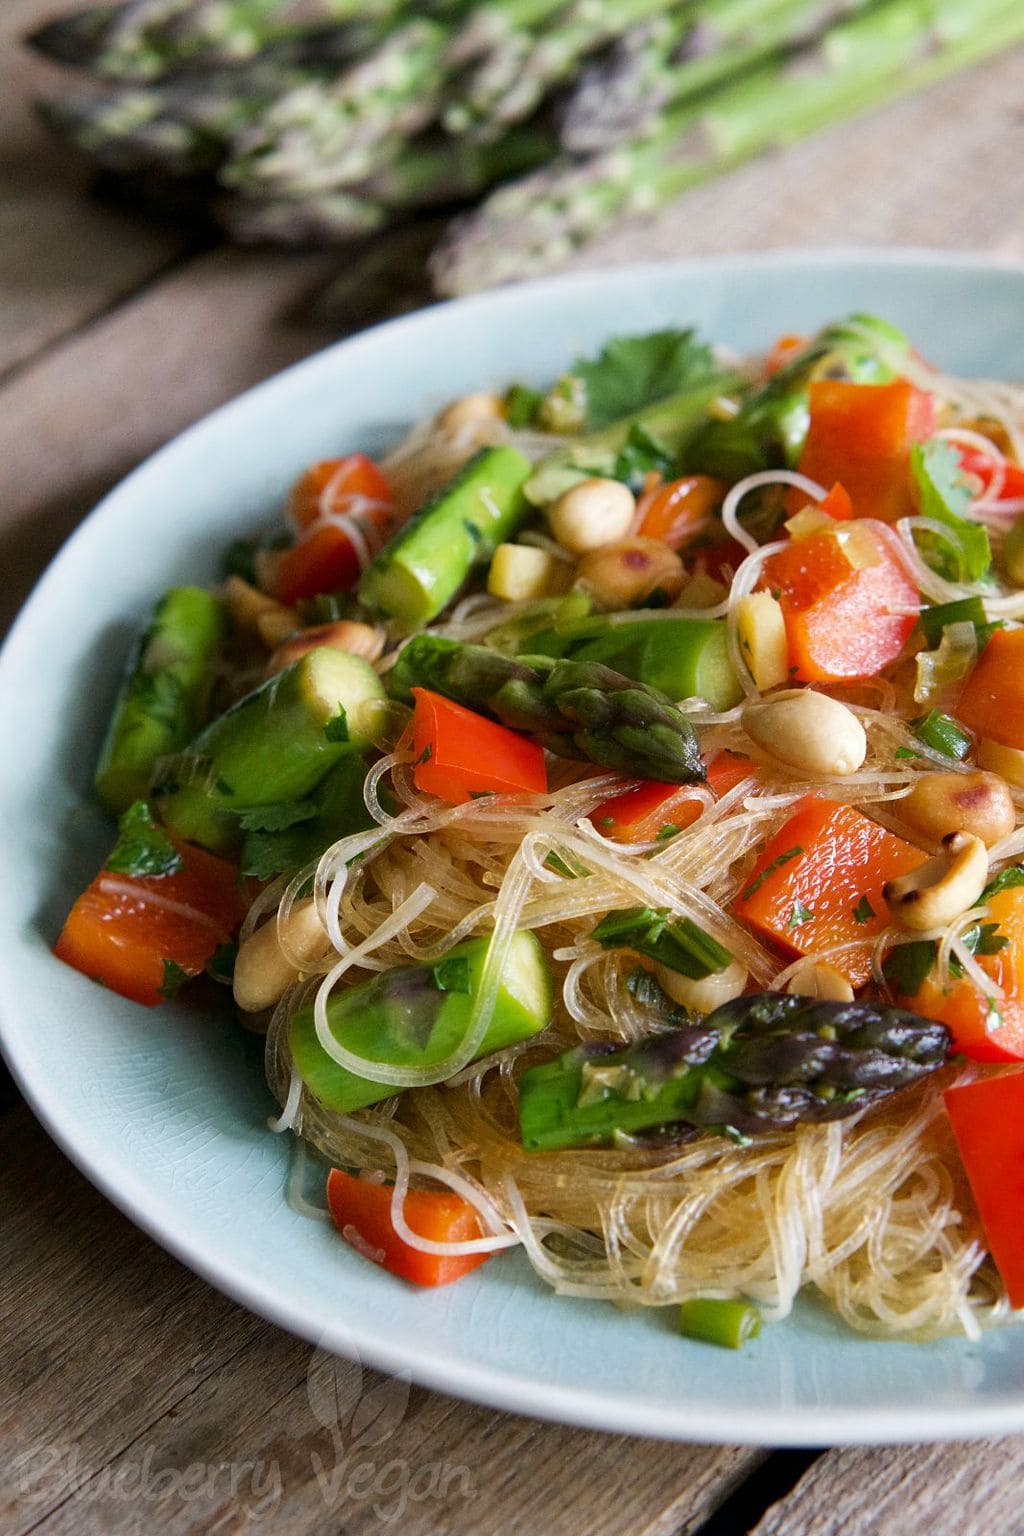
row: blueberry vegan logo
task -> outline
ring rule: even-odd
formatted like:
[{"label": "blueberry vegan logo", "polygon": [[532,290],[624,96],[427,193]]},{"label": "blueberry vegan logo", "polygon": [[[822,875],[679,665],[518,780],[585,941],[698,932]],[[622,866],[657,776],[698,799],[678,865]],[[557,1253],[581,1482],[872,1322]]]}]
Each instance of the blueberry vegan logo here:
[{"label": "blueberry vegan logo", "polygon": [[321,1495],[330,1510],[348,1503],[371,1503],[376,1517],[386,1525],[401,1520],[411,1504],[472,1498],[475,1492],[468,1467],[441,1460],[421,1460],[401,1452],[410,1450],[410,1443],[397,1436],[408,1415],[411,1387],[407,1374],[393,1377],[367,1376],[357,1358],[342,1358],[320,1347],[312,1353],[307,1374],[307,1390],[312,1413],[331,1436],[332,1448],[330,1459],[311,1451],[313,1469]]}]

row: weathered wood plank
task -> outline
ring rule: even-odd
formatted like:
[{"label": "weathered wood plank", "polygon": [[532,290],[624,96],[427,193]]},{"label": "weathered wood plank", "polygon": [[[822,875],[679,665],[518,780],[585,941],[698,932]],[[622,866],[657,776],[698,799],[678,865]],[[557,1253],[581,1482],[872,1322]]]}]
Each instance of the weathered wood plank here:
[{"label": "weathered wood plank", "polygon": [[99,497],[141,459],[200,416],[248,386],[332,339],[327,325],[293,318],[323,279],[332,258],[272,256],[223,250],[199,257],[47,353],[0,389],[0,462],[4,467],[4,499],[0,514],[0,564],[6,578],[0,602],[0,633],[8,624],[45,562]]},{"label": "weathered wood plank", "polygon": [[670,1445],[553,1426],[471,1407],[327,1357],[242,1311],[201,1282],[132,1227],[69,1166],[22,1107],[0,1121],[0,1196],[5,1214],[0,1336],[6,1341],[0,1384],[0,1525],[12,1536],[31,1529],[43,1536],[114,1536],[137,1530],[177,1533],[271,1529],[279,1536],[344,1530],[347,1536],[368,1536],[395,1520],[407,1536],[427,1536],[446,1529],[498,1536],[512,1527],[565,1536],[674,1536],[694,1529],[760,1458],[756,1450]]},{"label": "weathered wood plank", "polygon": [[[0,9],[0,293],[0,375],[11,369],[140,285],[174,260],[187,241],[171,227],[158,228],[85,198],[89,169],[47,134],[30,109],[32,100],[54,89],[67,91],[73,78],[24,49],[21,38],[62,6],[61,0],[5,0]],[[63,0],[63,9],[77,8]]]},{"label": "weathered wood plank", "polygon": [[1020,1492],[1024,1475],[1024,1436],[988,1442],[837,1450],[828,1453],[812,1466],[789,1495],[768,1511],[749,1536],[900,1536],[927,1532],[931,1536],[957,1536],[980,1532],[1017,1533],[1024,1529]]}]

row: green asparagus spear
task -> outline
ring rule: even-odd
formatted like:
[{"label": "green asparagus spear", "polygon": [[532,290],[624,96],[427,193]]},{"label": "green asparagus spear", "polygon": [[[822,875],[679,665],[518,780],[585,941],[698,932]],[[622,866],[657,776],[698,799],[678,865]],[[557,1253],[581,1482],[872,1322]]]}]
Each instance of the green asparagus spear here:
[{"label": "green asparagus spear", "polygon": [[664,695],[597,663],[561,662],[531,665],[527,660],[509,658],[487,648],[422,634],[405,646],[388,679],[393,696],[404,697],[412,687],[426,687],[474,710],[484,711],[510,727],[536,736],[548,750],[570,758],[585,759],[633,776],[677,783],[701,783],[706,776],[696,735],[688,720]]},{"label": "green asparagus spear", "polygon": [[95,787],[102,804],[115,815],[124,812],[133,802],[145,798],[157,759],[183,748],[202,723],[211,688],[215,659],[224,631],[223,613],[217,599],[202,588],[188,587],[170,590],[161,600],[137,648],[113,712],[96,771]]},{"label": "green asparagus spear", "polygon": [[459,590],[474,565],[488,559],[498,544],[515,531],[531,511],[522,491],[531,469],[529,461],[514,448],[502,446],[482,449],[437,496],[420,509],[379,554],[362,577],[358,595],[367,606],[399,621],[405,628],[416,628],[436,617]]},{"label": "green asparagus spear", "polygon": [[627,623],[611,622],[606,614],[565,625],[557,630],[547,629],[523,639],[522,649],[530,655],[548,655],[585,663],[597,662],[655,689],[675,701],[701,697],[716,711],[731,709],[743,696],[732,665],[724,621],[660,617]]},{"label": "green asparagus spear", "polygon": [[946,1026],[902,1010],[864,1002],[824,1002],[789,994],[767,993],[740,997],[708,1014],[702,1022],[654,1036],[624,1050],[607,1043],[586,1043],[548,1063],[527,1070],[519,1080],[520,1122],[524,1147],[536,1150],[607,1143],[619,1135],[632,1135],[680,1125],[729,1130],[742,1136],[782,1128],[798,1122],[844,1118],[944,1063],[951,1044]]},{"label": "green asparagus spear", "polygon": [[[353,1054],[390,1066],[429,1067],[448,1058],[466,1035],[479,994],[490,940],[485,937],[467,940],[436,961],[389,970],[356,987],[333,994],[327,1006],[331,1034]],[[513,936],[491,1020],[476,1055],[483,1056],[538,1034],[551,1020],[553,1009],[551,978],[544,950],[534,935],[520,930]],[[292,1059],[308,1090],[326,1109],[346,1114],[390,1096],[395,1089],[352,1072],[332,1059],[317,1039],[312,1007],[297,1011],[288,1029]]]},{"label": "green asparagus spear", "polygon": [[562,161],[498,190],[476,212],[460,221],[435,255],[432,272],[439,292],[454,294],[530,276],[558,265],[600,230],[629,212],[652,212],[695,185],[767,149],[788,144],[867,109],[925,87],[1024,39],[1024,10],[1017,0],[884,0],[861,15],[827,32],[815,48],[771,61],[697,103],[666,113],[657,135],[581,161]]},{"label": "green asparagus spear", "polygon": [[896,376],[907,363],[911,346],[904,334],[880,319],[866,315],[857,315],[826,327],[764,385],[747,393],[737,414],[724,421],[708,418],[683,449],[683,469],[706,473],[734,482],[760,470],[797,465],[809,425],[808,386],[816,378],[843,378],[862,383],[886,382]]},{"label": "green asparagus spear", "polygon": [[200,732],[183,752],[165,759],[158,767],[152,798],[165,824],[178,835],[216,851],[230,850],[241,840],[240,816],[260,808],[303,800],[342,757],[363,753],[377,728],[384,688],[373,669],[361,658],[330,648],[319,648],[249,694]]}]

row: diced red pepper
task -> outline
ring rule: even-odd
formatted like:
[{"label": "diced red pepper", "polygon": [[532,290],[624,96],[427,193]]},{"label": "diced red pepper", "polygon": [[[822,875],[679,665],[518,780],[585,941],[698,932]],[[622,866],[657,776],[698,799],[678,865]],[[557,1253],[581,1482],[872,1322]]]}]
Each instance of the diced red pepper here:
[{"label": "diced red pepper", "polygon": [[413,775],[416,788],[456,805],[487,793],[545,793],[548,779],[543,748],[527,738],[429,690],[416,688],[413,722],[414,767]]},{"label": "diced red pepper", "polygon": [[382,470],[364,454],[354,453],[341,458],[320,461],[310,466],[293,488],[289,502],[289,515],[294,527],[301,531],[322,517],[346,511],[356,497],[387,504],[392,500],[391,488]]},{"label": "diced red pepper", "polygon": [[[810,423],[798,466],[799,471],[826,487],[839,480],[851,497],[855,515],[891,523],[914,512],[910,467],[910,447],[932,435],[935,429],[935,397],[902,379],[886,384],[860,384],[837,380],[814,380],[809,389]],[[794,489],[787,496],[787,507],[794,512],[804,504],[802,493]]]},{"label": "diced red pepper", "polygon": [[942,987],[934,975],[927,976],[915,994],[899,1000],[918,1014],[944,1023],[953,1035],[954,1050],[981,1062],[1006,1063],[1024,1060],[1024,887],[1010,887],[996,893],[988,900],[989,918],[1006,944],[994,954],[979,954],[975,957],[979,966],[1003,992],[1000,999],[981,991],[967,976],[953,977]]},{"label": "diced red pepper", "polygon": [[881,889],[886,882],[924,863],[925,854],[849,805],[812,795],[805,798],[764,849],[734,904],[735,914],[792,955],[810,954],[847,942],[864,941],[863,946],[836,957],[830,962],[857,987],[867,981],[871,973],[871,942],[890,922]]},{"label": "diced red pepper", "polygon": [[805,346],[807,341],[807,337],[794,333],[784,333],[778,337],[769,350],[764,361],[764,373],[766,377],[771,377],[778,372],[792,360],[795,353]]},{"label": "diced red pepper", "polygon": [[891,530],[874,520],[858,519],[831,533],[829,529],[790,541],[787,547],[765,560],[762,585],[778,596],[786,627],[792,673],[796,681],[840,681],[874,676],[898,657],[916,624],[920,597],[893,547]]},{"label": "diced red pepper", "polygon": [[57,957],[120,994],[147,1006],[156,1006],[176,989],[175,982],[201,973],[219,946],[232,941],[246,912],[236,867],[202,849],[171,839],[184,864],[177,872],[160,876],[128,876],[102,870],[75,903],[54,948]]},{"label": "diced red pepper", "polygon": [[985,646],[962,691],[956,712],[965,725],[980,736],[1019,750],[1024,748],[1024,629],[995,631]]},{"label": "diced red pepper", "polygon": [[294,488],[289,505],[289,514],[298,536],[295,545],[277,554],[272,564],[274,593],[282,603],[291,604],[328,592],[347,591],[355,585],[361,573],[362,557],[375,554],[389,537],[394,523],[390,488],[384,475],[372,461],[358,453],[312,465]]},{"label": "diced red pepper", "polygon": [[723,501],[727,488],[723,482],[704,475],[691,475],[645,491],[638,501],[639,536],[661,540],[677,551],[686,544],[707,525],[713,514]]},{"label": "diced red pepper", "polygon": [[[412,1246],[397,1234],[391,1216],[392,1187],[359,1178],[334,1168],[327,1178],[327,1197],[332,1219],[340,1234],[364,1256],[401,1278],[423,1286],[439,1286],[456,1280],[488,1260],[490,1254],[434,1255]],[[409,1190],[402,1205],[405,1222],[413,1233],[425,1239],[448,1243],[471,1241],[483,1236],[478,1213],[469,1202],[452,1192]]]},{"label": "diced red pepper", "polygon": [[[619,795],[611,796],[594,809],[589,818],[601,834],[616,840],[634,842],[653,840],[670,829],[681,830],[692,824],[701,813],[703,802],[688,787],[654,781],[646,781]],[[741,754],[723,750],[714,756],[707,766],[707,783],[719,799],[743,779],[757,773],[759,764]]]},{"label": "diced red pepper", "polygon": [[990,455],[980,451],[958,447],[962,470],[981,481],[986,495],[990,495],[989,486],[993,483],[998,470],[1002,470],[1002,482],[996,500],[1024,500],[1024,466],[1015,463],[994,452]]},{"label": "diced red pepper", "polygon": [[945,1091],[945,1104],[989,1248],[1013,1308],[1024,1307],[1024,1083],[1024,1072],[1011,1072]]}]

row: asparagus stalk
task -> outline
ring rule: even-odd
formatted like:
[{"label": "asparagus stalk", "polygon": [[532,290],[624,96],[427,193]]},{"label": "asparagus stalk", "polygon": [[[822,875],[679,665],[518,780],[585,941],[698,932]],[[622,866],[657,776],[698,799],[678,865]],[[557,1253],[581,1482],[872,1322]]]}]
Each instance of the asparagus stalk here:
[{"label": "asparagus stalk", "polygon": [[402,698],[414,687],[426,688],[538,738],[547,749],[565,757],[588,760],[634,777],[677,783],[700,783],[706,776],[697,738],[689,721],[666,696],[598,663],[554,662],[509,658],[482,646],[469,645],[432,635],[419,635],[404,648],[388,679],[391,694]]},{"label": "asparagus stalk", "polygon": [[817,130],[928,85],[1024,39],[1024,10],[1017,0],[886,0],[880,5],[830,31],[815,47],[795,57],[776,58],[698,103],[668,112],[656,136],[580,162],[564,160],[498,190],[474,213],[459,221],[432,261],[435,284],[441,292],[452,294],[532,275],[563,263],[574,251],[623,214],[654,211],[690,188],[768,148],[794,142]]},{"label": "asparagus stalk", "polygon": [[665,111],[713,88],[736,79],[770,56],[810,44],[844,16],[857,13],[875,0],[768,0],[705,0],[698,9],[665,19],[647,43],[597,66],[593,75],[584,75],[566,105],[562,119],[562,145],[572,153],[584,154],[610,150],[625,140],[638,140],[656,134]]},{"label": "asparagus stalk", "polygon": [[531,470],[530,462],[514,448],[504,446],[482,449],[437,496],[417,512],[375,558],[362,577],[358,595],[367,606],[398,621],[407,629],[419,627],[437,616],[461,587],[474,565],[488,558],[495,548],[522,524],[530,510],[522,490]]},{"label": "asparagus stalk", "polygon": [[[330,1034],[351,1053],[386,1066],[428,1068],[447,1059],[466,1036],[480,992],[490,940],[486,936],[466,941],[435,961],[388,970],[362,984],[331,996],[327,1009]],[[542,946],[533,934],[521,931],[513,936],[492,1016],[477,1053],[478,1058],[538,1034],[551,1020],[553,1007],[550,971]],[[309,1092],[329,1110],[347,1114],[392,1095],[394,1087],[357,1074],[334,1060],[318,1041],[312,1008],[298,1010],[288,1027],[292,1060]]]},{"label": "asparagus stalk", "polygon": [[946,1026],[902,1010],[865,1002],[833,1003],[786,994],[765,993],[740,997],[716,1009],[699,1024],[687,1025],[621,1050],[608,1043],[586,1043],[548,1063],[528,1070],[518,1079],[522,1144],[530,1151],[592,1145],[677,1125],[728,1130],[743,1135],[783,1128],[799,1121],[832,1121],[859,1110],[943,1064],[951,1044]]},{"label": "asparagus stalk", "polygon": [[214,663],[224,631],[223,613],[217,599],[203,588],[187,587],[170,590],[161,600],[133,658],[113,712],[96,771],[95,787],[102,804],[115,815],[126,811],[133,802],[145,798],[157,759],[183,748],[201,725],[212,685]]},{"label": "asparagus stalk", "polygon": [[159,763],[151,797],[167,827],[182,837],[218,852],[233,848],[241,838],[239,816],[263,807],[304,800],[341,758],[362,753],[370,744],[385,691],[373,669],[363,659],[327,647],[313,651],[245,697],[194,737],[185,750]]},{"label": "asparagus stalk", "polygon": [[546,655],[607,666],[675,700],[704,698],[715,711],[729,710],[743,697],[730,660],[725,621],[660,618],[654,622],[640,618],[634,623],[611,623],[606,615],[549,630],[524,638],[523,649],[530,655]]}]

